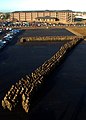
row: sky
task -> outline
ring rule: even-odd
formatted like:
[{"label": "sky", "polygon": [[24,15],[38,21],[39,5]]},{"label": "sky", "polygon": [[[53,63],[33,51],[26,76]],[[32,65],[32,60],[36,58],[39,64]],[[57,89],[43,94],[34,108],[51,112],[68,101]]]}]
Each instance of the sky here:
[{"label": "sky", "polygon": [[83,12],[86,11],[86,1],[84,0],[0,0],[0,12],[8,12],[19,11],[23,11],[28,10],[26,11],[33,10],[68,10],[79,11]]}]

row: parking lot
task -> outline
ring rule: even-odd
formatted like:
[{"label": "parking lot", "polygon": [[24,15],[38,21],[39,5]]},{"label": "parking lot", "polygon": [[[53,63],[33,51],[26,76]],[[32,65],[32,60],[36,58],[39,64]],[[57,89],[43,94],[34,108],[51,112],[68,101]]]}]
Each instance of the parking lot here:
[{"label": "parking lot", "polygon": [[5,30],[7,29],[3,30],[5,29],[0,29],[0,50],[6,47],[10,42],[14,41],[14,38],[18,36],[20,34],[21,30],[17,29],[9,29]]},{"label": "parking lot", "polygon": [[22,35],[23,38],[24,36],[27,37],[25,36],[29,37],[42,36],[73,36],[74,34],[63,28],[64,29],[57,28],[53,28],[55,29],[30,29],[25,31]]},{"label": "parking lot", "polygon": [[[19,44],[15,44],[12,42],[17,42],[17,35],[21,36],[21,32],[20,35],[17,32],[17,34],[13,36],[15,36],[15,38],[11,39],[12,40],[8,42],[7,47],[3,47],[6,48],[0,52],[0,103],[3,98],[5,94],[11,86],[13,84],[27,74],[31,73],[32,71],[42,64],[43,64],[43,62],[51,57],[60,47],[65,42],[29,42],[25,44],[21,45]],[[9,120],[20,120],[18,119],[24,120],[25,117],[22,113],[21,115],[21,111],[17,110],[16,113],[10,112],[7,111],[3,109],[1,105],[0,106],[0,118],[4,120],[7,118],[9,118]],[[39,117],[38,119],[42,116],[44,120],[44,117],[54,119],[51,113],[53,111],[49,111],[47,108],[47,105],[46,108],[44,103],[42,107],[41,105],[41,109],[43,106],[47,109],[45,111],[41,111],[35,110],[37,108],[33,108],[31,114],[33,117],[29,119],[31,120],[35,115],[35,119],[36,118]],[[46,95],[50,89],[54,82],[56,78],[56,82],[58,83],[57,77],[55,78],[54,76],[50,79],[49,77],[48,81],[49,80],[48,84],[44,89],[46,90],[43,90],[43,94]],[[55,34],[56,34],[58,30],[59,35],[62,34],[60,29],[55,29]],[[69,33],[63,29],[62,28],[63,32],[63,36],[64,34],[66,35]],[[58,88],[54,90],[56,91],[60,91],[60,89],[56,86],[59,84],[56,84],[55,88]],[[28,30],[27,29],[24,33],[24,34],[27,33],[26,35],[28,35],[30,31]],[[59,80],[62,83],[64,83],[64,81],[61,81],[61,79],[60,79],[62,75],[59,75]],[[34,31],[39,34],[40,31],[38,30]],[[6,35],[8,39],[9,37],[7,36],[10,36],[8,32],[7,34]],[[60,106],[60,104],[59,107],[55,110],[59,111],[58,110]],[[37,111],[39,113],[34,113],[34,110],[35,112]],[[46,98],[48,102],[49,102],[49,99]],[[51,34],[53,30],[50,30]],[[57,118],[59,115],[61,114],[57,114]],[[46,28],[46,32],[48,33],[47,29]],[[41,116],[36,116],[36,115],[40,114],[39,115]],[[35,102],[38,102],[39,104],[39,100]],[[56,99],[58,102],[60,101]],[[65,109],[64,105],[63,108]],[[34,33],[30,34],[33,35],[33,34]],[[41,31],[42,32],[45,30]],[[64,74],[65,76],[65,71]],[[51,93],[50,94],[52,97]],[[9,32],[11,31],[7,31]],[[56,74],[57,76],[57,72]],[[63,98],[62,100],[64,100]],[[44,108],[42,109],[44,110]],[[13,44],[10,44],[11,43]],[[69,61],[68,62],[69,64]],[[63,89],[63,86],[62,87]],[[51,100],[51,97],[50,98]]]}]

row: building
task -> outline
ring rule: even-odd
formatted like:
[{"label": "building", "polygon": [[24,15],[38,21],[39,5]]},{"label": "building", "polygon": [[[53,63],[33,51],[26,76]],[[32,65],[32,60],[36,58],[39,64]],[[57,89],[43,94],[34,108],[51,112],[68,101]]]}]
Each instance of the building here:
[{"label": "building", "polygon": [[73,22],[74,20],[74,16],[72,11],[68,10],[64,10],[60,11],[53,10],[49,11],[51,10],[46,10],[44,11],[17,11],[13,12],[10,14],[10,18],[11,20],[20,21],[26,21],[31,22],[36,21],[49,22],[53,23],[51,22],[58,23],[61,22],[59,23],[64,23],[68,24]]},{"label": "building", "polygon": [[55,17],[47,16],[43,16],[45,17],[38,17],[34,19],[38,22],[48,22],[50,23],[55,22],[60,20]]}]

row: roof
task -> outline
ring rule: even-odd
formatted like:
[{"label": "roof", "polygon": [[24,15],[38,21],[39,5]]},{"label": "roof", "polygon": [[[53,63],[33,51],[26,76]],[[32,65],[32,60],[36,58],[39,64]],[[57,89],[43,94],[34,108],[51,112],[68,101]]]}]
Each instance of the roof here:
[{"label": "roof", "polygon": [[25,12],[74,12],[71,10],[33,10],[31,11],[15,11],[11,13]]}]

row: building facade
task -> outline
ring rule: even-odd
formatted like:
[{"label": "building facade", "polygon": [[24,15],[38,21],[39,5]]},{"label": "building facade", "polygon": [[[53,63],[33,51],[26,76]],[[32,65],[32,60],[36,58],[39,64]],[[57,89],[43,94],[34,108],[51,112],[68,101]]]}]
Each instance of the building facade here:
[{"label": "building facade", "polygon": [[10,18],[11,20],[22,21],[26,21],[31,22],[35,21],[39,22],[37,21],[44,22],[49,22],[53,23],[51,22],[57,23],[61,22],[62,23],[67,23],[67,24],[75,22],[74,21],[74,16],[72,11],[52,11],[47,10],[43,11],[17,11],[13,12],[10,14]]}]

